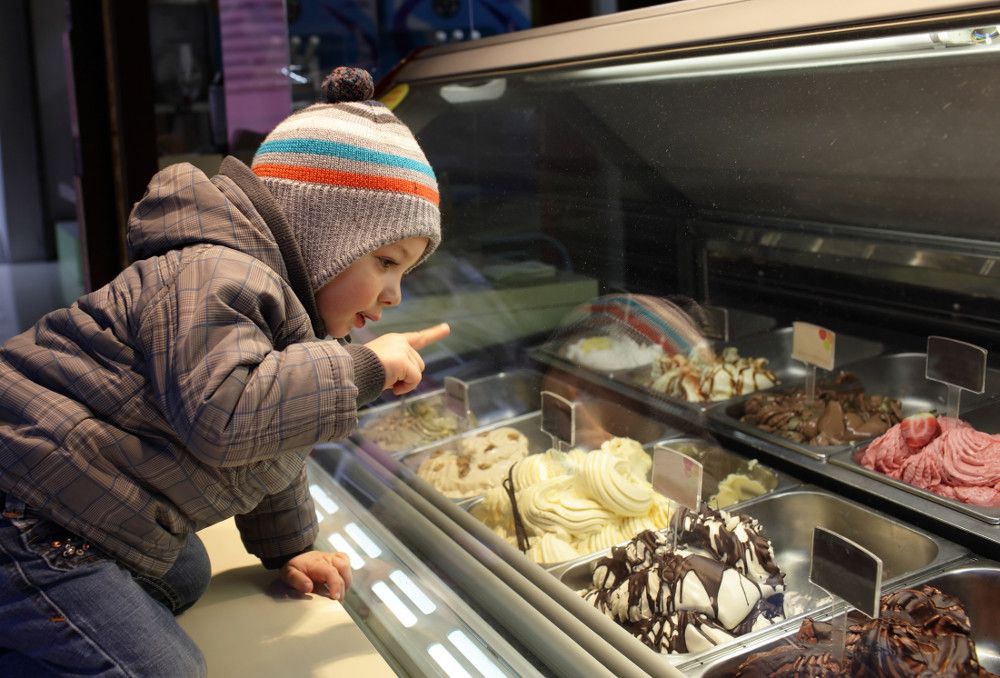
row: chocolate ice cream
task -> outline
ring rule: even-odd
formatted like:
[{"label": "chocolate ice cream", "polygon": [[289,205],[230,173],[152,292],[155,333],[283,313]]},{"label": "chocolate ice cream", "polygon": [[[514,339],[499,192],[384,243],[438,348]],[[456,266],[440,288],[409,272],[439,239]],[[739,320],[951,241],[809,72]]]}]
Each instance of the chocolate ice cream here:
[{"label": "chocolate ice cream", "polygon": [[868,439],[884,434],[888,429],[902,420],[901,404],[897,399],[876,395],[865,395],[859,383],[850,376],[841,374],[830,386],[816,389],[815,399],[808,399],[802,387],[787,391],[756,394],[746,400],[741,421],[796,442],[818,446],[842,445],[849,442]]},{"label": "chocolate ice cream", "polygon": [[987,678],[994,675],[980,666],[971,634],[971,625],[960,601],[931,586],[926,585],[883,595],[881,603],[881,616],[848,628],[842,663],[835,660],[832,654],[830,624],[805,619],[795,641],[749,656],[738,669],[737,678],[782,678],[800,676],[835,676],[846,675],[866,677],[946,676]]}]

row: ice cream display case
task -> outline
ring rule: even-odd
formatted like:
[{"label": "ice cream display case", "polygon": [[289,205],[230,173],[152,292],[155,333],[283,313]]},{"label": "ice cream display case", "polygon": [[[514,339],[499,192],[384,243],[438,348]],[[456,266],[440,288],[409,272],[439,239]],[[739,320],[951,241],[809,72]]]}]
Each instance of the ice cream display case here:
[{"label": "ice cream display case", "polygon": [[[559,675],[579,675],[596,666],[618,675],[731,675],[752,654],[796,643],[817,644],[844,607],[809,582],[814,528],[837,532],[880,558],[884,618],[919,627],[914,609],[948,609],[948,646],[966,648],[965,673],[991,668],[1000,630],[975,593],[990,586],[1000,546],[1000,282],[1000,153],[993,152],[1000,132],[1000,4],[956,1],[861,3],[689,0],[418,53],[400,65],[378,91],[413,130],[438,174],[445,240],[430,262],[407,278],[403,294],[416,303],[384,313],[394,330],[448,320],[454,335],[442,343],[453,364],[494,366],[484,377],[361,412],[359,428],[336,466],[338,481],[377,499],[374,513],[508,643]],[[663,450],[677,451],[704,469],[703,506],[686,508],[661,492],[653,462]],[[929,336],[982,347],[979,388],[967,354],[952,354],[947,385]],[[856,645],[883,627],[849,624],[853,645],[835,651],[840,661],[873,663]],[[542,390],[560,396],[571,410],[572,437],[555,433],[564,411],[546,412]],[[546,624],[563,645],[549,658],[536,635]],[[781,657],[746,668],[746,675],[781,675]],[[564,660],[575,651],[591,663],[573,671]],[[810,658],[826,651],[794,646]],[[461,563],[464,580],[446,569]]]}]

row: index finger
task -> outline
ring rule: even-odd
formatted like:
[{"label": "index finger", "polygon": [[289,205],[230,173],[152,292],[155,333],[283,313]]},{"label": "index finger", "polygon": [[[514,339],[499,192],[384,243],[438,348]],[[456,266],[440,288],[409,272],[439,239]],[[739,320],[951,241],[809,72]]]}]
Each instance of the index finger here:
[{"label": "index finger", "polygon": [[411,347],[418,350],[427,346],[446,337],[450,334],[450,326],[446,323],[440,323],[440,324],[414,332],[409,332],[404,335]]}]

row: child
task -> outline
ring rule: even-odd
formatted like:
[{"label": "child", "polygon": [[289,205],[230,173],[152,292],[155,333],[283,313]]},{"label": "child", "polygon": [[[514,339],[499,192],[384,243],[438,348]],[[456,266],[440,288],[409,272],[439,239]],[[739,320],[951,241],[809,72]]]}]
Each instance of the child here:
[{"label": "child", "polygon": [[357,409],[387,388],[400,395],[418,386],[425,365],[416,350],[449,334],[447,324],[408,334],[386,334],[362,346],[323,338],[342,338],[400,302],[400,277],[427,258],[441,241],[436,179],[413,135],[387,108],[372,100],[372,78],[364,71],[340,68],[323,83],[328,100],[287,117],[264,141],[250,167],[228,157],[212,180],[187,163],[158,172],[130,215],[128,241],[132,264],[110,284],[47,316],[0,350],[0,675],[204,675],[204,657],[172,618],[203,594],[211,571],[196,530],[234,516],[245,547],[304,594],[325,586],[330,596],[341,600],[351,576],[345,555],[311,550],[318,529],[303,466],[313,444],[346,437],[357,423]]}]

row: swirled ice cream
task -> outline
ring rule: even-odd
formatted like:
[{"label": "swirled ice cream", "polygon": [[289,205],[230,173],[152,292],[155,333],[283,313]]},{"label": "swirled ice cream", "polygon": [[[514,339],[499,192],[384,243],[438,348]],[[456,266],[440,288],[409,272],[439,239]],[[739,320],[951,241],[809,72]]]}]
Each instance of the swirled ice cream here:
[{"label": "swirled ice cream", "polygon": [[[648,478],[651,467],[651,458],[636,441],[625,438],[614,438],[604,443],[600,449],[589,452],[577,450],[567,453],[551,450],[543,454],[530,456],[514,465],[510,472],[520,525],[527,543],[526,555],[537,563],[555,563],[604,549],[627,540],[643,530],[664,528],[670,521],[669,501],[654,492]],[[508,490],[497,486],[486,493],[483,501],[473,507],[471,513],[516,547],[518,526]]]},{"label": "swirled ice cream", "polygon": [[[980,432],[961,420],[924,414],[908,418],[868,445],[860,459],[860,463],[868,468],[947,498],[970,504],[987,507],[1000,507],[1000,436]],[[913,422],[921,416],[919,436],[915,434]]]},{"label": "swirled ice cream", "polygon": [[663,355],[654,363],[647,386],[652,390],[691,402],[715,402],[773,387],[778,383],[777,376],[767,368],[767,359],[741,357],[735,347],[727,347],[719,355],[698,347],[688,355]]},{"label": "swirled ice cream", "polygon": [[583,593],[585,599],[654,650],[666,653],[683,653],[704,651],[739,636],[782,620],[783,575],[775,562],[770,544],[761,534],[761,527],[753,518],[714,511],[697,514],[685,510],[682,515],[676,550],[672,550],[672,539],[669,533],[649,531],[641,533],[624,546],[613,548],[610,555],[598,561],[592,577],[592,587]]},{"label": "swirled ice cream", "polygon": [[423,460],[417,469],[417,474],[449,498],[465,498],[481,495],[488,489],[498,486],[506,476],[512,465],[528,456],[528,439],[517,430],[509,427],[503,427],[462,440],[455,451],[438,450]]},{"label": "swirled ice cream", "polygon": [[832,631],[830,623],[804,620],[794,642],[782,643],[767,651],[750,655],[741,665],[736,674],[737,678],[770,678],[862,676],[874,678],[940,676],[986,678],[995,676],[980,665],[969,619],[960,601],[929,585],[888,593],[882,597],[880,616],[848,628],[842,660],[837,661],[832,652]]}]

